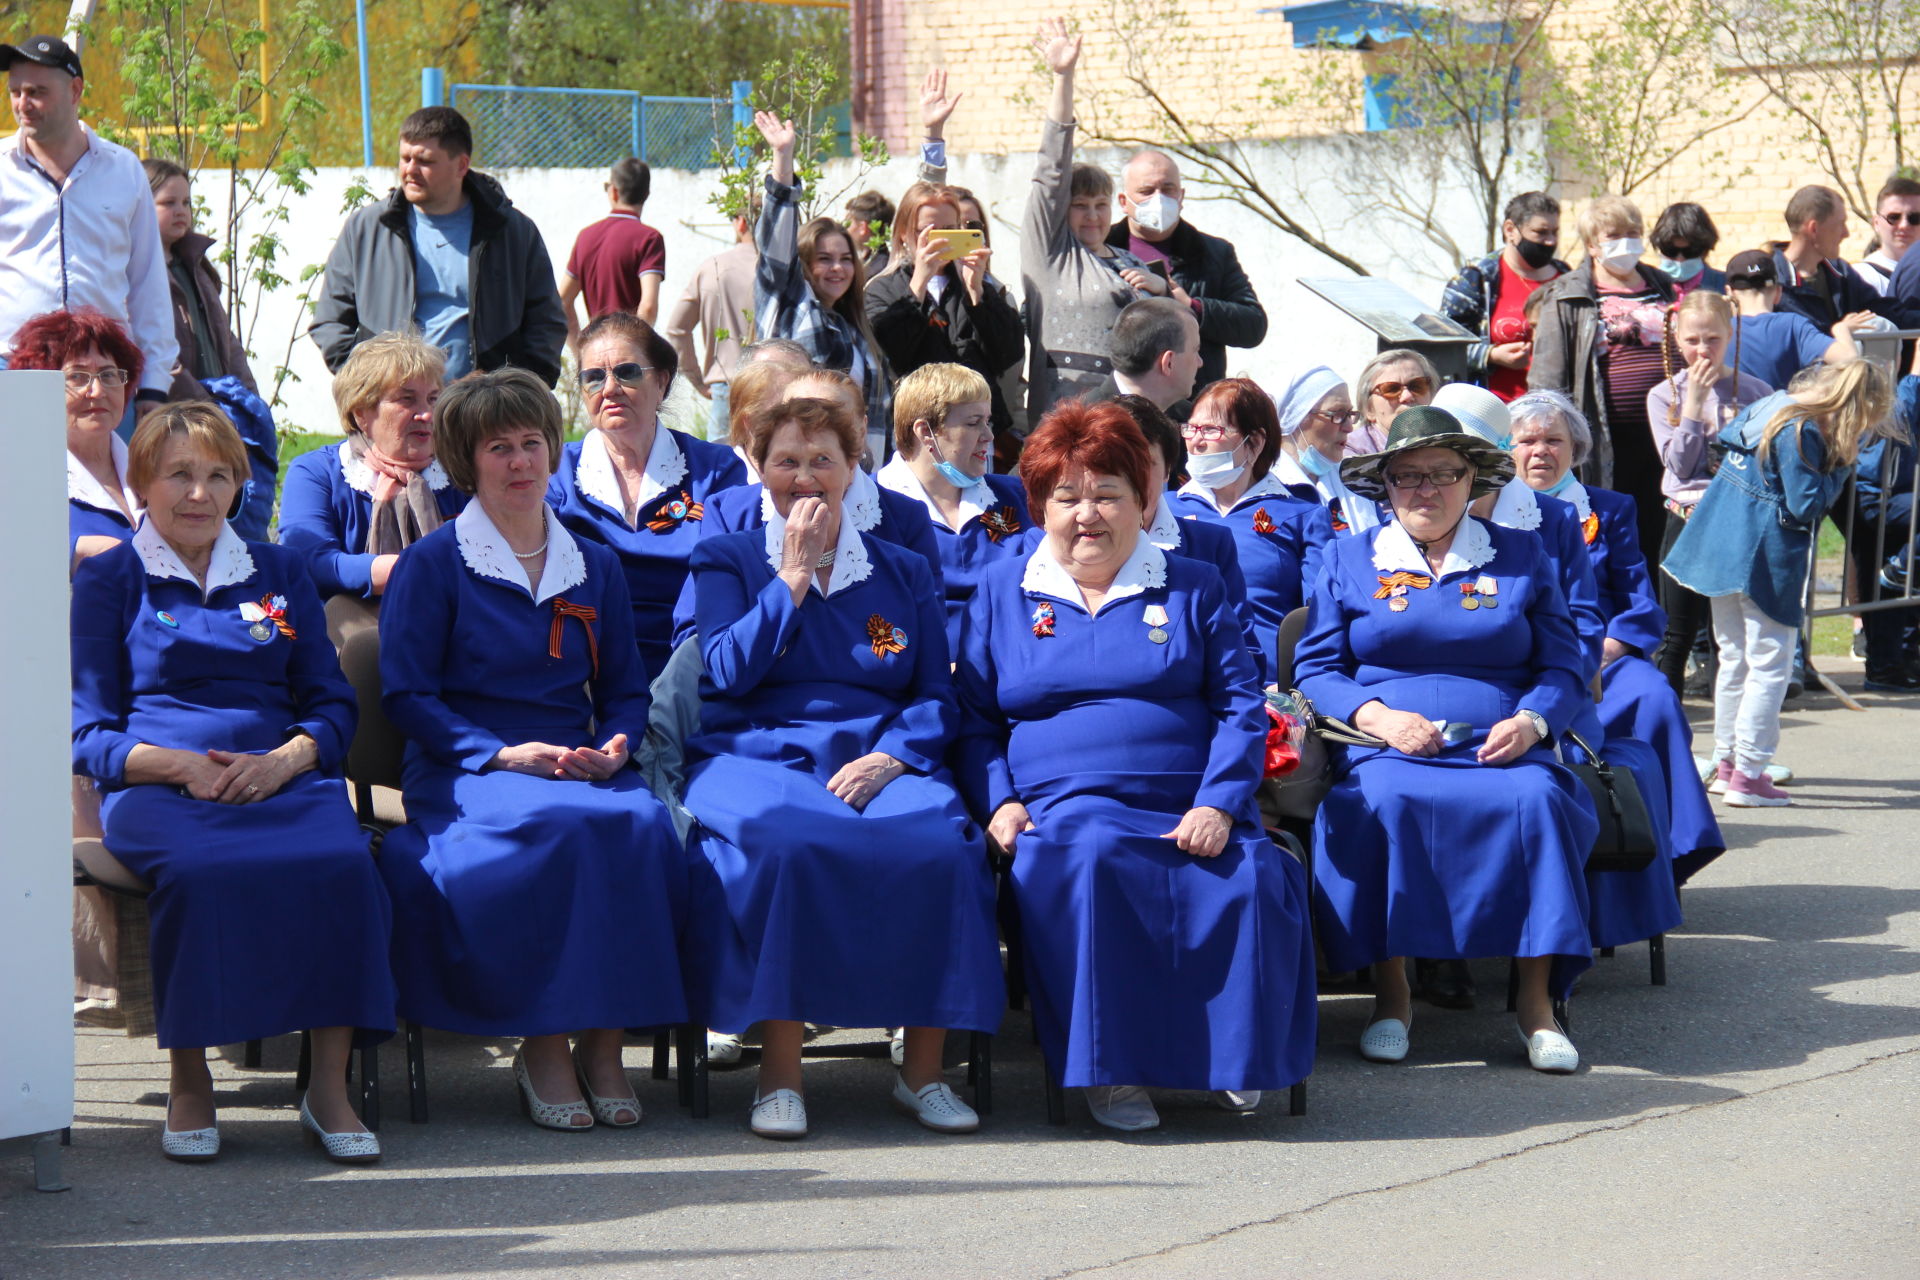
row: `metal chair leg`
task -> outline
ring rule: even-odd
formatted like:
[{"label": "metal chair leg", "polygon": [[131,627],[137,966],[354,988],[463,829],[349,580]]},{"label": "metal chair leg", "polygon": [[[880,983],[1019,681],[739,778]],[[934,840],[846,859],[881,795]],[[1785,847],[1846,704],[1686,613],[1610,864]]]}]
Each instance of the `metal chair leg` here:
[{"label": "metal chair leg", "polygon": [[369,1045],[359,1050],[361,1082],[361,1103],[362,1119],[369,1131],[377,1132],[380,1126],[381,1114],[380,1100],[378,1050],[377,1046]]},{"label": "metal chair leg", "polygon": [[1661,986],[1667,985],[1666,944],[1665,934],[1658,934],[1649,939],[1650,969],[1650,985]]},{"label": "metal chair leg", "polygon": [[409,1121],[414,1124],[428,1123],[428,1102],[423,1029],[419,1023],[409,1020],[405,1025],[409,1103]]},{"label": "metal chair leg", "polygon": [[669,1078],[671,1027],[660,1027],[652,1031],[652,1062],[651,1066],[652,1078],[656,1080],[664,1080]]},{"label": "metal chair leg", "polygon": [[1289,1115],[1295,1117],[1305,1116],[1307,1109],[1307,1082],[1303,1080],[1291,1086],[1289,1092]]},{"label": "metal chair leg", "polygon": [[[678,1042],[678,1070],[676,1078],[676,1095],[677,1105],[690,1110],[693,1102],[694,1086],[691,1067],[690,1042],[694,1032],[690,1024],[682,1024],[671,1032]],[[703,1050],[705,1041],[705,1033],[703,1028],[700,1034]]]},{"label": "metal chair leg", "polygon": [[262,1064],[262,1040],[256,1038],[246,1041],[243,1050],[242,1066],[246,1069],[259,1069]]},{"label": "metal chair leg", "polygon": [[1506,1002],[1506,1012],[1517,1012],[1517,1004],[1519,981],[1517,961],[1510,959],[1507,987]]},{"label": "metal chair leg", "polygon": [[1616,948],[1611,946],[1599,948],[1598,957],[1601,959],[1611,959],[1615,957]]},{"label": "metal chair leg", "polygon": [[683,1094],[692,1119],[708,1119],[710,1114],[709,1076],[707,1053],[707,1028],[704,1024],[686,1023],[679,1028],[679,1064]]},{"label": "metal chair leg", "polygon": [[302,1030],[300,1038],[300,1048],[295,1078],[296,1092],[304,1095],[309,1086],[311,1074],[311,1045],[309,1032]]},{"label": "metal chair leg", "polygon": [[973,1105],[976,1112],[982,1115],[990,1114],[992,1110],[992,1052],[993,1036],[988,1033],[976,1031],[971,1034],[969,1056],[969,1081],[973,1089]]}]

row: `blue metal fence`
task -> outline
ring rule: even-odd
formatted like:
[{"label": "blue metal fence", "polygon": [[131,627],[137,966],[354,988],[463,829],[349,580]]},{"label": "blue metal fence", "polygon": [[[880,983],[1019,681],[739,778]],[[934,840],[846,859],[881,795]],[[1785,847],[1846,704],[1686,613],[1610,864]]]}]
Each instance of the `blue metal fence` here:
[{"label": "blue metal fence", "polygon": [[698,169],[712,166],[715,147],[730,145],[736,104],[728,99],[645,96],[631,91],[455,83],[448,87],[447,104],[462,112],[473,129],[476,160],[487,168],[536,167],[600,167],[634,155],[656,167]]}]

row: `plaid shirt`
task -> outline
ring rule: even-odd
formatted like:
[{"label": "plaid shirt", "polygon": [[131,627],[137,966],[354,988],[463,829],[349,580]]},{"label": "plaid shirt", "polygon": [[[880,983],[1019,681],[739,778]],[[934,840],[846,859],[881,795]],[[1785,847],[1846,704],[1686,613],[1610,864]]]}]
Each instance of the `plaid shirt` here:
[{"label": "plaid shirt", "polygon": [[884,366],[861,332],[841,314],[821,305],[797,255],[799,185],[785,186],[767,177],[766,199],[754,234],[759,255],[755,278],[755,327],[757,339],[784,338],[798,342],[808,350],[817,365],[851,373],[863,384],[867,410],[867,433],[871,442],[876,436],[883,443],[875,446],[876,462],[881,461],[892,432],[891,384]]}]

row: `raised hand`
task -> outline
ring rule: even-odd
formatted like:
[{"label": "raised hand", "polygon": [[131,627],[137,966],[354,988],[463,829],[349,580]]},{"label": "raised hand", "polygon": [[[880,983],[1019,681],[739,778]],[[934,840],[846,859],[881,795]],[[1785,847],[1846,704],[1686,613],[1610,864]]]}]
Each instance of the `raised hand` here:
[{"label": "raised hand", "polygon": [[991,248],[983,244],[980,248],[962,257],[957,263],[962,281],[966,288],[971,302],[977,304],[983,295],[985,281],[989,271],[992,252]]},{"label": "raised hand", "polygon": [[923,79],[920,89],[920,109],[925,136],[930,139],[942,139],[944,126],[963,95],[959,93],[948,96],[948,73],[943,69],[937,68],[929,71]]},{"label": "raised hand", "polygon": [[754,113],[754,124],[768,144],[776,154],[792,155],[797,143],[797,130],[792,120],[783,120],[775,113],[757,109]]},{"label": "raised hand", "polygon": [[1076,33],[1070,33],[1065,18],[1054,17],[1042,20],[1034,46],[1045,65],[1056,75],[1066,75],[1073,71],[1081,51],[1082,37]]},{"label": "raised hand", "polygon": [[917,299],[924,299],[932,278],[940,274],[945,267],[947,246],[945,241],[933,238],[931,228],[921,229],[913,250],[913,271],[910,283],[910,290]]}]

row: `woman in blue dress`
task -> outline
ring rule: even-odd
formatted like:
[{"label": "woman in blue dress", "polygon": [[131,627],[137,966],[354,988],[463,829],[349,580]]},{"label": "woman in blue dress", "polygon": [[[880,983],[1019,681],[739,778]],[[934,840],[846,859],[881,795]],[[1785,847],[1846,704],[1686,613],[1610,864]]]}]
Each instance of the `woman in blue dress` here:
[{"label": "woman in blue dress", "polygon": [[1303,868],[1267,840],[1255,809],[1267,719],[1240,628],[1217,571],[1204,562],[1166,553],[1141,534],[1150,452],[1131,420],[1117,406],[1066,402],[1049,413],[1022,451],[1023,476],[1048,534],[1027,558],[990,569],[969,608],[958,672],[964,727],[956,756],[975,812],[990,815],[989,835],[1012,856],[1036,1025],[1050,1070],[1064,1087],[1084,1087],[1096,1122],[1130,1132],[1160,1123],[1148,1088],[1211,1090],[1229,1110],[1251,1110],[1264,1090],[1291,1086],[1310,1073],[1316,1006]]},{"label": "woman in blue dress", "polygon": [[333,381],[332,389],[345,437],[342,443],[309,452],[290,463],[281,491],[279,542],[303,554],[322,597],[328,602],[329,629],[337,645],[354,632],[377,624],[377,609],[400,552],[456,515],[468,501],[435,458],[431,416],[444,381],[445,354],[413,333],[388,331],[357,345]]},{"label": "woman in blue dress", "polygon": [[1468,502],[1511,478],[1512,462],[1441,409],[1420,405],[1395,418],[1385,451],[1343,463],[1344,482],[1357,493],[1390,497],[1393,522],[1334,544],[1315,591],[1308,628],[1296,652],[1298,684],[1319,710],[1385,742],[1380,748],[1347,748],[1316,818],[1318,936],[1331,969],[1375,968],[1375,1007],[1360,1050],[1371,1061],[1400,1062],[1408,1052],[1412,1000],[1403,958],[1517,957],[1519,1030],[1534,1068],[1559,1073],[1577,1069],[1578,1054],[1552,1015],[1550,989],[1564,994],[1591,959],[1584,863],[1598,827],[1583,787],[1548,751],[1584,699],[1583,654],[1553,566],[1538,538],[1468,516]]},{"label": "woman in blue dress", "polygon": [[955,726],[944,611],[931,568],[919,556],[857,530],[842,506],[862,446],[859,422],[838,402],[801,399],[776,404],[751,426],[752,450],[773,510],[764,529],[700,540],[691,559],[703,676],[700,729],[687,746],[693,760],[683,804],[694,816],[695,919],[690,934],[702,957],[689,976],[706,985],[707,1023],[726,1033],[762,1022],[762,1061],[750,1124],[761,1137],[798,1138],[808,1131],[800,1071],[803,1022],[904,1028],[904,1054],[892,1101],[931,1129],[970,1132],[978,1119],[940,1078],[944,1028],[993,1031],[1005,1004],[985,847],[947,777],[944,761]]},{"label": "woman in blue dress", "polygon": [[923,505],[934,534],[946,604],[947,633],[950,651],[957,651],[961,618],[982,574],[995,562],[1022,555],[1029,522],[1023,487],[1013,478],[989,473],[994,443],[991,391],[984,376],[959,364],[936,363],[922,366],[900,381],[894,392],[895,455],[874,477],[883,489]]},{"label": "woman in blue dress", "polygon": [[1343,479],[1339,464],[1346,453],[1346,442],[1360,420],[1345,380],[1332,369],[1321,364],[1294,375],[1273,399],[1280,440],[1272,468],[1273,477],[1296,497],[1325,506],[1334,533],[1364,532],[1383,522],[1379,503],[1350,491]]},{"label": "woman in blue dress", "polygon": [[664,807],[647,788],[630,755],[644,736],[649,704],[624,577],[612,551],[572,536],[544,500],[560,452],[561,423],[555,398],[535,375],[512,369],[464,377],[444,394],[434,416],[435,447],[453,481],[474,499],[457,518],[407,549],[390,583],[380,619],[383,707],[410,741],[402,780],[409,823],[387,834],[379,861],[398,920],[392,957],[404,1016],[427,1025],[482,1036],[524,1036],[514,1067],[523,1110],[540,1127],[570,1132],[638,1124],[642,1111],[621,1066],[622,1028],[678,1023],[686,1017],[677,946],[685,894],[685,858]]},{"label": "woman in blue dress", "polygon": [[1233,535],[1254,618],[1260,653],[1274,654],[1278,628],[1288,613],[1304,604],[1319,573],[1320,559],[1334,532],[1327,509],[1293,495],[1271,472],[1282,441],[1273,401],[1252,381],[1235,378],[1213,383],[1199,395],[1182,433],[1187,443],[1186,469],[1190,478],[1173,499],[1178,516],[1192,516],[1226,527]]},{"label": "woman in blue dress", "polygon": [[[1603,693],[1598,710],[1609,744],[1626,739],[1649,748],[1657,755],[1670,828],[1673,877],[1680,883],[1725,851],[1725,843],[1693,760],[1692,730],[1677,694],[1651,661],[1664,637],[1665,620],[1639,543],[1633,499],[1616,491],[1583,486],[1572,470],[1585,462],[1591,447],[1590,427],[1569,398],[1560,392],[1538,390],[1510,403],[1512,452],[1520,479],[1536,491],[1557,497],[1573,508],[1594,573],[1606,626],[1601,671]],[[1613,945],[1596,929],[1596,946]]]},{"label": "woman in blue dress", "polygon": [[299,557],[276,546],[244,542],[226,526],[250,469],[246,446],[228,421],[209,403],[163,406],[141,423],[128,452],[128,480],[147,512],[130,539],[82,563],[72,600],[73,768],[103,789],[104,842],[115,858],[148,884],[152,975],[160,1046],[171,1053],[171,1082],[161,1150],[175,1159],[211,1160],[221,1146],[204,1048],[311,1028],[312,1073],[300,1120],[337,1161],[377,1160],[379,1144],[354,1115],[345,1088],[346,1061],[355,1031],[382,1036],[394,1028],[394,989],[386,957],[391,916],[367,846],[339,771],[356,723],[356,705],[325,635],[321,605]]},{"label": "woman in blue dress", "polygon": [[579,337],[580,383],[593,428],[583,441],[566,445],[548,497],[575,536],[607,545],[619,557],[633,604],[633,626],[648,677],[659,675],[671,651],[672,613],[687,576],[687,561],[715,492],[746,483],[746,470],[729,449],[662,427],[657,415],[678,367],[674,348],[642,319],[629,313],[610,313],[593,320]]}]

